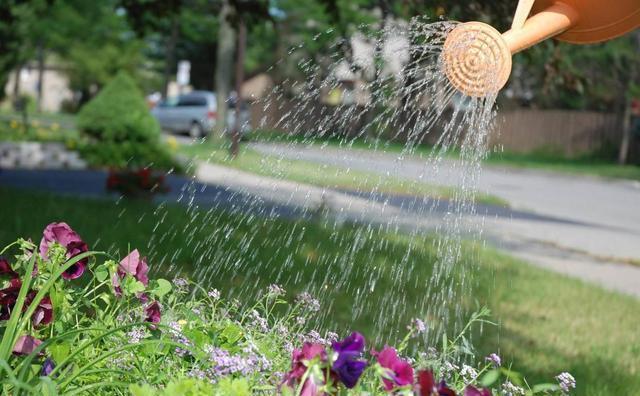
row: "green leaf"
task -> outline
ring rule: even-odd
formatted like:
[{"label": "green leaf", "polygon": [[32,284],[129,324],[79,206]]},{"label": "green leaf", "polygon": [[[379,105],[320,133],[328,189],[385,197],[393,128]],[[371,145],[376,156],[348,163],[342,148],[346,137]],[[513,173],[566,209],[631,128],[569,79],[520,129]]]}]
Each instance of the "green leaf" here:
[{"label": "green leaf", "polygon": [[143,283],[132,278],[128,278],[131,280],[129,280],[125,283],[125,287],[126,291],[130,294],[134,294],[139,293],[145,290],[145,287]]},{"label": "green leaf", "polygon": [[70,352],[70,346],[68,342],[64,342],[55,343],[49,346],[49,350],[54,361],[56,362],[60,362],[66,359]]},{"label": "green leaf", "polygon": [[500,370],[495,369],[489,371],[484,375],[482,377],[480,381],[480,384],[484,387],[489,387],[492,385],[499,379],[500,375]]},{"label": "green leaf", "polygon": [[232,323],[227,325],[221,334],[221,337],[225,338],[228,344],[231,346],[235,344],[239,341],[242,336],[243,332],[241,327]]},{"label": "green leaf", "polygon": [[145,384],[143,385],[133,384],[129,386],[129,390],[132,396],[153,396],[157,395],[156,391],[149,385]]},{"label": "green leaf", "polygon": [[159,297],[161,297],[167,294],[172,290],[172,286],[170,282],[164,279],[159,279],[158,278],[156,287],[151,291],[154,294]]},{"label": "green leaf", "polygon": [[538,393],[550,391],[556,391],[560,389],[560,388],[557,384],[549,383],[541,383],[543,384],[538,384],[533,386],[532,388],[533,394]]},{"label": "green leaf", "polygon": [[95,276],[98,281],[101,282],[105,281],[108,277],[109,276],[109,272],[107,268],[104,266],[100,266],[96,269],[95,274]]}]

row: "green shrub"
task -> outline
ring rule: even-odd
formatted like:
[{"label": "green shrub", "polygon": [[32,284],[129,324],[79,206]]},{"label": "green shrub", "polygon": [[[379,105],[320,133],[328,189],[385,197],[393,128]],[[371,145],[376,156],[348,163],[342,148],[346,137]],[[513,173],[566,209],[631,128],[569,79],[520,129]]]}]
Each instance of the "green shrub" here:
[{"label": "green shrub", "polygon": [[157,122],[150,113],[143,96],[131,78],[124,73],[120,73],[93,99],[78,112],[77,124],[80,131],[87,138],[87,142],[81,149],[84,156],[90,164],[97,166],[124,167],[135,167],[153,166],[157,168],[171,168],[175,165],[170,153],[160,139],[160,128]]}]

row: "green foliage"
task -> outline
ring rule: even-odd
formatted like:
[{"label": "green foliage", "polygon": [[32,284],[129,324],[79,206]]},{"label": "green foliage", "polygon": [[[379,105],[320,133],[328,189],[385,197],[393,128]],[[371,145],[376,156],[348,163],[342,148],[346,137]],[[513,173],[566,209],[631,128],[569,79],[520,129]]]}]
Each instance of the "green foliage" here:
[{"label": "green foliage", "polygon": [[124,73],[120,73],[90,102],[82,108],[77,117],[77,124],[79,129],[84,136],[88,137],[89,142],[81,149],[86,160],[93,165],[119,167],[143,167],[151,165],[158,168],[169,168],[173,166],[173,161],[169,152],[165,146],[161,144],[159,125],[150,113],[142,95],[132,79]]}]

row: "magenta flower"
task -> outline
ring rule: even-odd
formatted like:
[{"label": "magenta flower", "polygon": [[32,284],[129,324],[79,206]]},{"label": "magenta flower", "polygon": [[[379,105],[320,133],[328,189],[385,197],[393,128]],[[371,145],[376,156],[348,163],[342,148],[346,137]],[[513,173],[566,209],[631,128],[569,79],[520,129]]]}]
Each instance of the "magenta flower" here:
[{"label": "magenta flower", "polygon": [[[319,357],[322,362],[326,361],[327,356],[324,346],[319,344],[304,343],[302,349],[295,349],[292,354],[292,367],[285,377],[283,383],[293,388],[304,375],[307,369],[307,363],[317,357]],[[312,378],[308,378],[303,387],[303,392],[306,389],[308,395],[315,395],[317,392],[317,386]]]},{"label": "magenta flower", "polygon": [[491,396],[491,392],[490,390],[485,388],[481,389],[475,388],[473,385],[469,385],[465,388],[464,392],[464,396]]},{"label": "magenta flower", "polygon": [[[46,260],[48,251],[51,243],[56,242],[63,246],[67,249],[67,258],[69,259],[89,250],[87,246],[76,232],[72,230],[70,226],[63,222],[59,223],[52,223],[47,226],[43,232],[43,237],[40,243],[40,254],[41,258]],[[84,272],[89,258],[84,258],[67,269],[62,275],[63,279],[71,280],[80,277]]]},{"label": "magenta flower", "polygon": [[13,353],[19,355],[27,355],[33,352],[42,342],[42,341],[31,336],[22,336],[18,338],[18,339],[13,349]]},{"label": "magenta flower", "polygon": [[395,349],[386,345],[382,351],[377,354],[378,363],[384,368],[388,369],[389,378],[383,378],[385,390],[391,391],[396,387],[400,387],[414,383],[413,382],[413,378],[414,374],[413,369],[409,363],[399,358]]},{"label": "magenta flower", "polygon": [[321,361],[326,361],[326,353],[323,345],[308,343],[304,343],[302,349],[295,349],[292,353],[292,368],[285,378],[285,381],[292,385],[303,376],[307,368],[306,363],[316,357],[320,357]]},{"label": "magenta flower", "polygon": [[354,388],[367,365],[366,361],[360,359],[365,346],[365,339],[359,332],[354,332],[340,342],[334,342],[332,345],[333,349],[339,354],[332,366],[333,371],[341,382],[348,388]]},{"label": "magenta flower", "polygon": [[[161,319],[161,309],[160,304],[156,301],[153,302],[146,307],[145,306],[145,311],[146,317],[145,321],[154,324],[154,325],[160,323]],[[152,326],[152,328],[156,328],[156,326]]]}]

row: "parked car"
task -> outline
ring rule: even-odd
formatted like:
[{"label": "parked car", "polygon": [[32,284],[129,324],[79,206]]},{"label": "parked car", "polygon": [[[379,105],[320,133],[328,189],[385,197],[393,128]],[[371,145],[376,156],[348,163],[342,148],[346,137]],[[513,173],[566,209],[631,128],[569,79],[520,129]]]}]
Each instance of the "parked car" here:
[{"label": "parked car", "polygon": [[[197,138],[205,136],[214,129],[217,119],[217,105],[215,93],[208,91],[194,91],[186,94],[160,101],[152,110],[152,114],[158,121],[162,129],[174,133],[187,133],[191,136]],[[241,130],[243,134],[249,131],[249,115],[248,111],[245,107],[241,112],[241,118],[242,126]],[[235,122],[235,105],[234,101],[230,100],[229,105],[230,110],[227,119],[227,125],[233,126]]]}]

